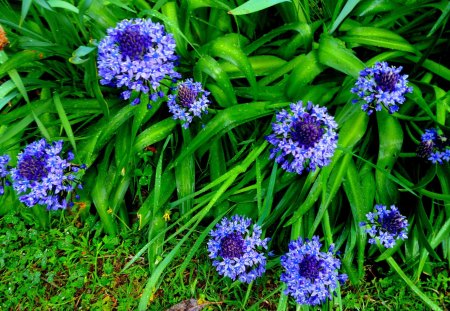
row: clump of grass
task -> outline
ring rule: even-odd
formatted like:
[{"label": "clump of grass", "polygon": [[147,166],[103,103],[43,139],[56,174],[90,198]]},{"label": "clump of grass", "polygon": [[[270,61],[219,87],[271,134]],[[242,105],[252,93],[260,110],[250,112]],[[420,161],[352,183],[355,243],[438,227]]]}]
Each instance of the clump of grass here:
[{"label": "clump of grass", "polygon": [[75,214],[56,213],[49,230],[36,229],[33,222],[24,221],[17,211],[12,211],[0,219],[0,239],[1,243],[0,258],[0,308],[6,310],[25,309],[31,306],[35,308],[58,310],[78,309],[83,310],[96,309],[101,310],[119,308],[119,310],[129,310],[136,307],[140,292],[148,275],[147,264],[143,258],[136,261],[134,265],[125,271],[121,271],[125,265],[140,248],[144,242],[142,237],[137,230],[122,231],[120,236],[112,237],[99,235],[99,223],[92,217],[82,224]]}]

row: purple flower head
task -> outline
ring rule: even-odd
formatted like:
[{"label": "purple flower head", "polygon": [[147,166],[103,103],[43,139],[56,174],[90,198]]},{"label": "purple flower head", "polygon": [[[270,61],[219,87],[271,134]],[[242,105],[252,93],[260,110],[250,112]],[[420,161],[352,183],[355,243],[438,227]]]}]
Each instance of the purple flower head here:
[{"label": "purple flower head", "polygon": [[[107,36],[101,40],[98,46],[98,58],[97,60],[99,75],[101,77],[100,84],[123,89],[121,97],[126,100],[131,99],[131,104],[135,105],[139,104],[139,93],[149,94],[150,100],[156,100],[153,94],[158,93],[161,83],[166,79],[170,84],[172,80],[182,77],[174,69],[178,58],[175,54],[175,40],[171,34],[166,34],[164,26],[158,23],[154,23],[149,19],[138,19],[124,20],[119,22],[115,28],[111,28],[107,30]],[[138,95],[133,96],[133,92]]]},{"label": "purple flower head", "polygon": [[332,295],[336,289],[338,281],[344,283],[347,279],[347,274],[337,274],[340,267],[340,260],[334,257],[334,245],[330,246],[328,252],[320,252],[321,244],[318,236],[313,236],[311,240],[300,238],[289,243],[289,252],[281,257],[281,264],[285,271],[281,276],[281,281],[287,284],[284,293],[293,297],[298,304],[312,306],[321,304],[328,299],[332,299]]},{"label": "purple flower head", "polygon": [[191,78],[179,83],[176,89],[176,95],[168,95],[168,103],[169,111],[173,114],[173,118],[183,120],[183,128],[188,128],[194,117],[201,117],[202,114],[208,114],[208,109],[209,99],[206,97],[211,93],[203,89],[202,84],[198,82],[194,82]]},{"label": "purple flower head", "polygon": [[337,146],[337,140],[338,136],[336,132],[337,124],[332,116],[328,115],[326,107],[320,107],[309,102],[304,108],[301,101],[290,104],[290,112],[284,109],[276,114],[276,122],[272,124],[273,133],[265,138],[275,147],[270,150],[270,158],[275,158],[275,160],[286,171],[301,174],[303,170],[312,171],[319,167],[323,167],[329,164]]},{"label": "purple flower head", "polygon": [[438,129],[434,128],[430,129],[426,129],[425,133],[421,136],[421,142],[417,149],[417,155],[422,158],[430,161],[434,164],[437,163],[442,164],[450,161],[450,142],[447,137],[443,136],[438,133]]},{"label": "purple flower head", "polygon": [[355,87],[351,89],[351,92],[356,94],[360,98],[353,100],[353,103],[363,102],[362,106],[362,110],[366,112],[369,116],[375,111],[381,111],[383,106],[387,109],[391,114],[399,110],[399,105],[403,104],[405,100],[404,94],[413,92],[413,88],[407,86],[408,82],[408,75],[400,75],[402,67],[390,67],[387,62],[378,62],[371,68],[367,68],[361,71],[360,75],[355,84]]},{"label": "purple flower head", "polygon": [[11,158],[7,155],[2,155],[4,156],[0,156],[0,195],[3,195],[5,190],[4,191],[4,186],[7,185],[8,185],[8,180],[7,182],[6,178],[9,174],[9,168],[8,163],[10,159]]},{"label": "purple flower head", "polygon": [[78,166],[71,163],[67,160],[72,158],[73,154],[70,151],[66,159],[62,158],[62,153],[63,141],[57,141],[50,144],[44,139],[29,144],[18,156],[18,160],[17,167],[11,169],[12,185],[14,190],[20,195],[19,200],[29,207],[40,205],[46,206],[48,210],[65,209],[68,205],[65,197],[74,190],[73,183],[76,179],[73,173],[78,170]]},{"label": "purple flower head", "polygon": [[9,174],[8,163],[10,159],[11,158],[7,155],[2,155],[4,156],[0,156],[0,178],[4,178]]},{"label": "purple flower head", "polygon": [[407,239],[407,230],[408,222],[405,216],[401,215],[395,205],[391,205],[389,210],[386,206],[377,204],[375,206],[376,212],[371,212],[366,215],[368,222],[361,223],[359,226],[366,227],[366,231],[370,236],[369,243],[376,244],[376,239],[379,239],[380,243],[387,248],[391,248],[394,247],[397,239],[401,239],[403,240]]},{"label": "purple flower head", "polygon": [[266,256],[267,244],[270,238],[261,239],[261,227],[255,224],[250,231],[251,219],[238,215],[234,215],[231,219],[223,218],[210,233],[211,237],[208,243],[208,248],[209,256],[213,261],[213,265],[217,270],[220,275],[226,276],[234,280],[238,279],[242,282],[249,283],[254,280],[265,272],[266,260]]}]

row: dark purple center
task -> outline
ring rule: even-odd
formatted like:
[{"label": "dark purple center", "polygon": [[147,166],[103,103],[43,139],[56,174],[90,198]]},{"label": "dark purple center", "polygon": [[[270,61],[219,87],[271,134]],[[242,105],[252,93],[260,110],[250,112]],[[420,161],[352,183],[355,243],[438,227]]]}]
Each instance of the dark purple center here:
[{"label": "dark purple center", "polygon": [[121,55],[125,58],[128,56],[131,60],[135,60],[141,58],[145,52],[149,44],[148,38],[140,33],[139,25],[131,25],[117,34],[116,39],[118,43],[119,48]]},{"label": "dark purple center", "polygon": [[385,92],[388,91],[388,92],[392,92],[395,88],[396,84],[399,79],[399,75],[395,73],[391,72],[386,72],[388,73],[375,73],[374,76],[375,81],[380,89]]},{"label": "dark purple center", "polygon": [[305,114],[302,119],[298,121],[293,123],[292,128],[293,126],[293,131],[291,132],[291,136],[293,140],[298,142],[302,146],[305,148],[310,148],[314,146],[321,138],[325,132],[321,126],[321,122],[316,120],[317,118],[308,114]]},{"label": "dark purple center", "polygon": [[178,95],[177,97],[178,101],[183,107],[190,108],[195,101],[198,95],[196,91],[190,88],[183,85],[180,85],[178,89]]},{"label": "dark purple center", "polygon": [[46,176],[48,172],[45,166],[45,162],[42,159],[33,157],[28,155],[23,158],[18,164],[18,168],[20,175],[30,181],[39,181],[42,177]]},{"label": "dark purple center", "polygon": [[424,159],[428,159],[433,151],[435,145],[433,141],[429,140],[430,141],[425,141],[420,143],[417,149],[417,155],[422,158]]},{"label": "dark purple center", "polygon": [[388,232],[395,235],[399,234],[403,228],[404,222],[404,220],[401,214],[397,212],[395,212],[385,216],[381,221],[381,227],[387,231]]},{"label": "dark purple center", "polygon": [[299,272],[301,276],[309,279],[313,281],[317,279],[319,276],[319,274],[322,269],[321,264],[321,260],[319,260],[315,257],[310,255],[306,255],[299,264]]},{"label": "dark purple center", "polygon": [[226,237],[221,240],[220,247],[220,254],[218,254],[224,258],[241,258],[244,253],[244,240],[241,234],[237,233],[233,233],[226,236]]}]

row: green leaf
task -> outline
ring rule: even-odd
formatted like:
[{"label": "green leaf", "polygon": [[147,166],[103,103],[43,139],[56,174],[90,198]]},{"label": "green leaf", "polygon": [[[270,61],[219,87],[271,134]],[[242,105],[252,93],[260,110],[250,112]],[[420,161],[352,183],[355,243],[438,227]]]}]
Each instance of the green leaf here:
[{"label": "green leaf", "polygon": [[43,59],[44,58],[44,54],[42,52],[26,50],[24,51],[20,51],[16,53],[6,61],[0,66],[0,77],[11,70],[16,69],[29,63],[34,61]]},{"label": "green leaf", "polygon": [[274,40],[276,37],[284,35],[288,36],[290,31],[294,31],[303,36],[305,41],[313,41],[313,34],[319,25],[318,23],[310,25],[306,23],[296,22],[298,23],[292,23],[278,27],[265,34],[256,40],[252,41],[243,49],[246,54],[249,55],[251,54],[259,48],[268,43]]},{"label": "green leaf", "polygon": [[220,88],[225,96],[225,100],[220,100],[221,97],[217,98],[218,104],[223,107],[228,107],[237,104],[237,100],[234,89],[226,72],[222,69],[220,65],[215,59],[208,55],[204,55],[203,57],[199,59],[193,69],[194,73],[194,77],[196,81],[204,81],[203,74],[204,73],[208,75],[215,80],[217,84]]},{"label": "green leaf", "polygon": [[161,121],[151,126],[142,132],[136,137],[136,141],[133,147],[135,153],[142,151],[146,146],[152,145],[157,142],[162,140],[168,136],[173,130],[178,123],[172,118],[168,118]]},{"label": "green leaf", "polygon": [[345,36],[341,37],[341,39],[347,42],[354,44],[360,44],[365,45],[374,46],[396,50],[409,52],[416,53],[417,51],[409,42],[399,35],[389,30],[375,27],[352,27]]},{"label": "green leaf", "polygon": [[437,305],[424,293],[410,280],[398,265],[392,257],[385,259],[388,263],[406,283],[412,291],[418,295],[433,311],[442,311],[442,309]]},{"label": "green leaf", "polygon": [[[137,216],[139,220],[139,228],[140,230],[152,220],[153,216],[153,211],[157,210],[167,202],[175,190],[176,186],[176,181],[172,170],[168,171],[167,168],[164,173],[159,177],[160,183],[159,181],[160,186],[157,194],[154,189],[145,200],[144,202],[137,212]],[[159,198],[156,201],[156,196]],[[154,202],[157,201],[157,204]]]},{"label": "green leaf", "polygon": [[[447,80],[448,81],[450,81],[450,69],[443,65],[429,59],[426,59],[422,64],[422,66],[431,72]],[[405,58],[415,63],[419,62],[421,58],[418,56],[410,55],[406,55]]]},{"label": "green leaf", "polygon": [[333,23],[329,32],[331,34],[333,33],[342,22],[350,13],[354,8],[361,0],[351,0],[347,1],[344,7],[336,19]]},{"label": "green leaf", "polygon": [[190,236],[196,227],[197,226],[193,226],[183,237],[176,245],[167,255],[156,267],[152,272],[143,291],[138,308],[139,311],[143,311],[147,310],[147,306],[150,299],[151,294],[156,290],[156,286],[159,281],[162,274],[164,270],[176,256],[177,256],[182,245]]},{"label": "green leaf", "polygon": [[13,81],[18,90],[28,104],[30,103],[30,102],[27,91],[24,84],[23,83],[22,79],[16,70],[12,69],[14,70],[10,70],[8,73],[11,79],[11,81]]},{"label": "green leaf", "polygon": [[48,3],[51,7],[56,8],[61,8],[74,13],[77,14],[79,14],[79,12],[78,8],[71,4],[65,1],[59,0],[48,0]]},{"label": "green leaf", "polygon": [[443,11],[441,15],[427,35],[427,37],[429,37],[433,35],[440,26],[446,23],[446,18],[447,20],[450,13],[450,2],[447,2],[447,4]]},{"label": "green leaf", "polygon": [[185,157],[192,154],[201,146],[207,143],[213,139],[216,139],[231,129],[239,125],[264,116],[273,112],[268,103],[262,102],[256,102],[254,103],[237,105],[218,112],[216,116],[211,120],[208,123],[198,134],[192,141],[181,153],[175,161],[173,165],[178,165],[181,160]]},{"label": "green leaf", "polygon": [[[258,55],[256,56],[248,57],[248,61],[249,61],[253,71],[256,76],[264,76],[269,74],[286,63],[286,61],[278,57],[270,55]],[[246,76],[243,71],[237,66],[229,62],[225,62],[221,61],[220,64],[221,68],[226,72],[230,79],[242,78]]]},{"label": "green leaf", "polygon": [[228,14],[237,15],[241,15],[253,13],[270,7],[283,2],[291,2],[291,0],[250,0],[232,10],[228,12]]},{"label": "green leaf", "polygon": [[27,15],[32,2],[32,0],[23,0],[22,3],[21,11],[21,15],[20,19],[19,26],[21,26]]},{"label": "green leaf", "polygon": [[[98,213],[106,233],[114,236],[118,233],[118,228],[109,205],[109,195],[107,189],[105,185],[111,180],[107,173],[99,169],[99,174],[95,180],[95,183],[91,193],[93,202]],[[103,160],[105,162],[110,160],[107,158]]]},{"label": "green leaf", "polygon": [[398,195],[397,186],[392,180],[388,178],[400,152],[403,142],[403,133],[399,120],[391,116],[385,109],[381,111],[377,112],[377,120],[379,136],[379,149],[377,162],[377,166],[382,168],[382,171],[378,170],[375,173],[377,187],[378,201],[379,204],[390,205],[396,203]]},{"label": "green leaf", "polygon": [[74,64],[80,64],[84,63],[90,59],[88,58],[82,58],[87,55],[88,55],[95,50],[96,50],[96,47],[80,46],[72,53],[72,57],[69,58],[69,61]]},{"label": "green leaf", "polygon": [[325,34],[322,34],[319,41],[319,61],[323,64],[356,78],[359,76],[360,71],[365,68],[365,64],[355,56],[353,51],[346,48],[344,42],[340,40]]},{"label": "green leaf", "polygon": [[272,208],[274,197],[274,192],[276,181],[278,165],[277,165],[275,161],[270,177],[269,182],[267,186],[265,197],[262,210],[259,213],[258,225],[261,225],[269,215]]},{"label": "green leaf", "polygon": [[59,95],[56,91],[53,97],[53,101],[55,105],[57,111],[62,124],[65,130],[69,140],[75,152],[77,151],[74,134],[73,133],[72,128],[64,109],[60,99]]},{"label": "green leaf", "polygon": [[298,62],[295,67],[289,76],[288,80],[286,84],[286,93],[289,98],[296,98],[299,91],[302,87],[312,82],[326,67],[320,64],[318,55],[316,49],[305,55],[300,55]]}]

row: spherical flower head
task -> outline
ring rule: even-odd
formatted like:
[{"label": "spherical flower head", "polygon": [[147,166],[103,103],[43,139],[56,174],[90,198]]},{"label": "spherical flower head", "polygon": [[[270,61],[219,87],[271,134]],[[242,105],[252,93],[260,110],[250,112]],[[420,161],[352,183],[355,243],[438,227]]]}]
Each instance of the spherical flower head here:
[{"label": "spherical flower head", "polygon": [[4,156],[0,156],[0,195],[3,195],[5,190],[4,191],[4,186],[7,185],[8,185],[8,180],[7,182],[6,178],[9,174],[9,168],[8,163],[10,159],[11,158],[7,155],[2,155]]},{"label": "spherical flower head", "polygon": [[183,123],[183,128],[188,128],[194,117],[201,117],[202,114],[208,114],[208,106],[210,102],[207,96],[211,93],[205,90],[204,91],[202,84],[198,82],[194,82],[191,78],[179,83],[176,89],[176,94],[172,94],[168,96],[168,103],[167,103],[169,110],[173,115],[173,119],[180,119]]},{"label": "spherical flower head", "polygon": [[376,244],[377,239],[387,248],[391,248],[395,246],[396,240],[400,239],[404,240],[407,239],[407,232],[408,222],[405,216],[401,215],[396,206],[392,204],[389,209],[386,206],[377,204],[379,205],[375,205],[375,212],[371,212],[366,215],[368,222],[362,222],[359,226],[366,227],[366,231],[370,236],[369,243]]},{"label": "spherical flower head", "polygon": [[126,100],[131,99],[131,104],[136,105],[140,103],[139,96],[140,93],[148,94],[151,100],[156,101],[161,93],[160,86],[163,80],[170,81],[182,77],[174,69],[178,58],[175,53],[175,41],[172,35],[165,32],[164,26],[158,23],[154,23],[149,19],[138,19],[124,20],[119,22],[115,28],[111,28],[107,30],[107,36],[101,40],[98,46],[98,58],[97,63],[101,84],[124,89],[120,96]]},{"label": "spherical flower head", "polygon": [[73,184],[76,180],[76,176],[73,173],[78,170],[78,166],[68,161],[73,160],[73,155],[70,151],[66,159],[64,159],[62,153],[63,141],[57,141],[50,144],[44,139],[29,144],[18,156],[17,166],[11,169],[12,185],[14,190],[20,195],[19,200],[27,206],[32,207],[36,205],[41,205],[46,206],[48,210],[66,209],[68,205],[66,197],[74,189]]},{"label": "spherical flower head", "polygon": [[284,169],[289,172],[294,172],[300,175],[304,170],[311,171],[323,167],[329,164],[336,148],[338,136],[336,132],[337,124],[332,116],[328,115],[326,107],[320,107],[309,102],[304,108],[301,101],[290,104],[290,112],[284,109],[276,114],[276,122],[272,124],[273,133],[265,138],[275,147],[270,150],[270,158],[275,158],[275,160]]},{"label": "spherical flower head", "polygon": [[450,142],[448,138],[438,133],[438,129],[434,128],[430,129],[426,129],[425,133],[421,136],[421,142],[417,149],[417,155],[422,158],[430,161],[434,164],[442,164],[450,161]]},{"label": "spherical flower head", "polygon": [[330,246],[328,252],[320,252],[321,244],[318,236],[313,236],[311,240],[300,238],[289,243],[289,251],[285,255],[281,256],[281,264],[285,271],[281,276],[281,281],[287,284],[284,293],[293,297],[298,304],[312,306],[321,304],[332,297],[336,290],[338,281],[344,283],[347,279],[347,274],[337,274],[341,264],[339,259],[335,258],[334,252],[334,245]]},{"label": "spherical flower head", "polygon": [[369,116],[375,111],[381,111],[383,106],[387,109],[391,114],[399,110],[399,105],[403,104],[405,100],[405,94],[413,92],[413,88],[407,86],[408,82],[408,75],[400,75],[402,67],[389,66],[387,62],[378,62],[371,68],[367,68],[361,71],[360,75],[351,91],[360,98],[353,100],[353,103],[362,102],[362,110],[366,112]]},{"label": "spherical flower head", "polygon": [[1,52],[4,48],[5,47],[9,44],[9,41],[7,37],[5,32],[1,26],[0,27],[0,50]]},{"label": "spherical flower head", "polygon": [[249,283],[265,273],[267,244],[270,238],[261,239],[261,226],[254,224],[252,230],[250,228],[252,222],[250,218],[234,215],[231,219],[223,218],[210,233],[211,238],[208,243],[208,248],[209,256],[213,261],[213,265],[217,270],[219,274],[230,278],[234,281],[237,279],[245,283]]}]

